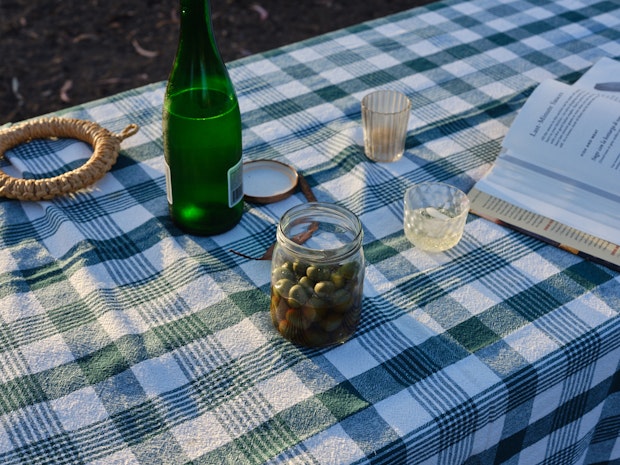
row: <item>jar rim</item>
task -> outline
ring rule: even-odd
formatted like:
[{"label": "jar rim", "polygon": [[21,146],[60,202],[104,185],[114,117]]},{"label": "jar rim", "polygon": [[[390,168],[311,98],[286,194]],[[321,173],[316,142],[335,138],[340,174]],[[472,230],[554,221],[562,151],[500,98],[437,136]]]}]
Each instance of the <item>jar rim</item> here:
[{"label": "jar rim", "polygon": [[[337,261],[356,253],[362,245],[363,233],[363,228],[360,220],[352,211],[336,204],[323,202],[311,202],[292,207],[283,214],[277,228],[277,239],[280,244],[294,254],[308,258],[319,259],[323,261]],[[337,224],[351,233],[347,243],[334,247],[320,248],[307,247],[307,240],[311,238],[315,231],[320,227],[319,223],[326,223]],[[305,224],[309,225],[306,230],[296,234],[292,234],[294,227]]]}]

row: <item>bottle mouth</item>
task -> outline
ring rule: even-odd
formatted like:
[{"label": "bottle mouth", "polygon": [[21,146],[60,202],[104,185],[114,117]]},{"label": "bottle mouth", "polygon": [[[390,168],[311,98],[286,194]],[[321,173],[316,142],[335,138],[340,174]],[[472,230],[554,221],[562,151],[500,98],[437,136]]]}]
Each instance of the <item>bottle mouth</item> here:
[{"label": "bottle mouth", "polygon": [[363,236],[363,231],[361,223],[358,217],[348,209],[334,204],[318,202],[313,202],[293,207],[284,213],[278,226],[277,237],[280,244],[296,256],[322,261],[327,263],[339,261],[355,253],[361,247]]}]

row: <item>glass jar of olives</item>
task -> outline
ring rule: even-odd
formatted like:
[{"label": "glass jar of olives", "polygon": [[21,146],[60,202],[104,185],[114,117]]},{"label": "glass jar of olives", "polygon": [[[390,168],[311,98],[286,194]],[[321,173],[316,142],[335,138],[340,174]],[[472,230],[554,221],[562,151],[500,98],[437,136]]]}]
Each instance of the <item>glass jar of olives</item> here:
[{"label": "glass jar of olives", "polygon": [[314,202],[293,207],[283,215],[277,229],[277,241],[272,258],[271,279],[271,318],[278,331],[287,339],[298,344],[311,347],[322,347],[346,341],[356,330],[361,314],[364,274],[364,258],[362,246],[363,232],[361,224],[356,215],[347,209],[334,204]]}]

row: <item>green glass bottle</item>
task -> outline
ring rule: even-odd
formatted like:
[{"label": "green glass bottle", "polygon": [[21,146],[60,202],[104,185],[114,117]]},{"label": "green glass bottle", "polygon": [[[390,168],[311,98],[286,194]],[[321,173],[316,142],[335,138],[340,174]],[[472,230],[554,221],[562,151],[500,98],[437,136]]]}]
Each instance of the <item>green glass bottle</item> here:
[{"label": "green glass bottle", "polygon": [[213,235],[229,230],[240,221],[243,211],[242,154],[241,119],[238,102],[233,85],[215,42],[211,20],[209,0],[180,0],[180,32],[178,48],[165,93],[163,109],[163,139],[166,170],[167,194],[171,219],[185,232],[198,235]]}]

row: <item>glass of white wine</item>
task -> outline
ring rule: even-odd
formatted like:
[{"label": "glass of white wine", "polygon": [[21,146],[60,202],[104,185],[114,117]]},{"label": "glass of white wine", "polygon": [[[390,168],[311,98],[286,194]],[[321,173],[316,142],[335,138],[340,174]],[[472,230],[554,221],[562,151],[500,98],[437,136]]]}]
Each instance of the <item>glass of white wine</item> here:
[{"label": "glass of white wine", "polygon": [[425,182],[410,187],[406,192],[404,198],[404,228],[405,234],[409,241],[417,247],[428,252],[439,252],[447,250],[455,246],[461,239],[470,206],[470,202],[466,194],[459,189],[446,183],[434,182]]}]

